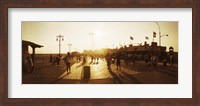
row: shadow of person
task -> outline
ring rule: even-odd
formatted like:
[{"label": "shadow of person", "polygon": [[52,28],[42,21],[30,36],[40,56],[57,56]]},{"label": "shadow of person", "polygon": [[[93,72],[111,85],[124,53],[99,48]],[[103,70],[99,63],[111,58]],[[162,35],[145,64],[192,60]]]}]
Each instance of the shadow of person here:
[{"label": "shadow of person", "polygon": [[112,71],[111,67],[109,70],[110,75],[111,74],[112,75],[114,79],[114,83],[123,84],[123,83],[118,75]]},{"label": "shadow of person", "polygon": [[121,72],[122,75],[120,76],[123,77],[133,83],[142,84],[139,80],[138,80],[132,75],[126,73],[122,71]]},{"label": "shadow of person", "polygon": [[79,65],[75,67],[78,68],[86,64],[86,61],[85,61],[80,64],[81,65]]},{"label": "shadow of person", "polygon": [[[56,83],[58,81],[62,79],[67,76],[69,73],[66,73],[65,75],[62,76],[62,77],[60,77],[50,82],[50,84]],[[70,72],[71,73],[71,72]]]},{"label": "shadow of person", "polygon": [[94,62],[92,61],[88,64],[92,64]]}]

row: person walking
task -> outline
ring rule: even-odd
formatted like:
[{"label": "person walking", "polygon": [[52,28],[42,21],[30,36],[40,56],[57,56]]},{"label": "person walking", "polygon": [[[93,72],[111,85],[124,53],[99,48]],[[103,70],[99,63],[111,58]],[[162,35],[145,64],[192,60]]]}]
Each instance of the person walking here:
[{"label": "person walking", "polygon": [[116,61],[117,69],[118,71],[118,67],[121,71],[121,65],[120,58],[120,54],[118,52],[116,56]]},{"label": "person walking", "polygon": [[52,54],[50,54],[49,61],[50,62],[52,62]]},{"label": "person walking", "polygon": [[151,59],[151,67],[155,69],[157,69],[158,57],[154,54],[152,54]]},{"label": "person walking", "polygon": [[111,66],[111,59],[112,61],[110,54],[108,52],[105,58],[107,63],[108,70],[111,70],[110,64]]},{"label": "person walking", "polygon": [[56,66],[59,66],[60,60],[60,55],[57,55],[56,58]]},{"label": "person walking", "polygon": [[172,67],[174,63],[174,56],[171,54],[169,57],[169,62]]},{"label": "person walking", "polygon": [[70,66],[70,53],[68,52],[67,54],[63,59],[66,66],[66,69],[68,70],[66,70],[68,75],[68,73],[71,73]]}]

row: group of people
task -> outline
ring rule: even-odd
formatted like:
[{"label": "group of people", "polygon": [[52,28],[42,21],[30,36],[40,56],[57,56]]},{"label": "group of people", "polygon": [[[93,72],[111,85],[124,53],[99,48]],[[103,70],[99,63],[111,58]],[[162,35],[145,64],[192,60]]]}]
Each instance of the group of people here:
[{"label": "group of people", "polygon": [[61,56],[59,55],[55,56],[54,58],[51,53],[49,59],[49,62],[52,62],[54,66],[55,63],[57,67],[58,66],[60,62],[61,58]]},{"label": "group of people", "polygon": [[[151,54],[149,64],[150,69],[154,69],[152,68],[157,69],[158,59],[158,58],[155,54]],[[146,61],[145,60],[145,62],[146,62]]]},{"label": "group of people", "polygon": [[[108,53],[105,55],[100,57],[92,55],[80,55],[74,56],[76,57],[78,62],[83,61],[85,63],[87,59],[88,56],[90,56],[91,60],[91,64],[92,63],[98,64],[99,59],[105,60],[103,59],[105,58],[107,65],[108,70],[111,70],[111,64],[115,63],[116,65],[116,70],[121,70],[121,60],[124,60],[125,65],[128,65],[128,63],[133,62],[137,59],[136,55],[134,55],[128,56],[127,54],[117,53],[112,54]],[[53,57],[51,54],[50,57],[49,62],[53,62],[52,63],[57,65],[58,66],[61,60],[63,60],[65,64],[67,71],[67,73],[70,73],[71,71],[70,67],[71,63],[70,60],[74,59],[73,58],[68,51],[67,55],[66,55],[62,57],[59,55],[58,55],[53,58]],[[143,57],[144,60],[146,64],[148,64],[150,69],[157,69],[157,64],[158,66],[159,59],[157,55],[153,53],[149,54],[145,54]],[[165,67],[167,61],[168,62],[173,66],[174,61],[173,60],[173,55],[170,55],[169,58],[169,60],[165,61],[165,59],[163,59],[163,64]]]},{"label": "group of people", "polygon": [[69,52],[68,51],[67,55],[66,55],[62,57],[60,56],[62,55],[56,55],[58,56],[54,57],[53,58],[52,53],[49,58],[49,62],[52,62],[54,66],[55,63],[57,67],[62,59],[63,60],[66,68],[67,73],[70,73],[71,71],[70,67],[72,66],[70,66],[71,64],[70,60],[72,59]]},{"label": "group of people", "polygon": [[118,69],[121,70],[121,60],[120,62],[121,58],[121,55],[119,53],[115,54],[114,59],[108,52],[105,57],[107,64],[108,70],[111,70],[111,65],[112,63],[116,63],[117,68],[115,69],[118,70]]},{"label": "group of people", "polygon": [[31,55],[27,52],[29,51],[23,50],[22,53],[22,73],[24,74],[33,72],[34,65],[33,62]]},{"label": "group of people", "polygon": [[[137,58],[136,55],[135,55],[128,56],[127,54],[117,53],[111,54],[107,53],[105,57],[107,64],[108,69],[110,70],[111,69],[110,67],[112,63],[116,63],[116,67],[118,67],[115,69],[119,70],[117,69],[121,70],[121,60],[123,59],[126,66],[131,62],[134,63],[134,62]],[[149,68],[152,69],[157,69],[157,68],[159,61],[159,57],[154,53],[150,53],[152,54],[146,54],[143,56],[143,60],[144,60],[147,65],[148,63]],[[172,54],[168,56],[167,59],[163,59],[162,61],[164,66],[167,66],[167,62],[168,64],[169,62],[170,66],[173,66],[174,62],[174,57]]]}]

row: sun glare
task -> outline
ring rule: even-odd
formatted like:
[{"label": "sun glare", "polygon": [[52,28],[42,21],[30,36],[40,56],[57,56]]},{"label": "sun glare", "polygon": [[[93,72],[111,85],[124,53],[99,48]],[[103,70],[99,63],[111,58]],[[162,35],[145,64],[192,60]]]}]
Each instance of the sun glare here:
[{"label": "sun glare", "polygon": [[[56,42],[56,37],[60,34],[64,36],[63,41],[61,41],[61,52],[64,53],[71,51],[77,51],[77,49],[72,49],[74,48],[78,48],[78,51],[99,49],[104,48],[118,48],[122,46],[123,45],[128,45],[131,43],[135,44],[144,43],[144,41],[146,41],[150,44],[151,43],[153,38],[152,33],[154,31],[157,33],[155,39],[154,37],[154,41],[159,43],[159,32],[158,28],[156,24],[152,22],[23,22],[22,25],[22,39],[25,40],[34,42],[43,45],[44,47],[40,49],[37,49],[36,53],[58,53],[59,49],[58,45],[60,44],[57,40]],[[162,32],[161,34],[166,34],[170,35],[166,37],[162,37],[162,45],[167,46],[168,49],[171,46],[173,46],[176,52],[178,49],[178,23],[176,22],[159,22]],[[130,36],[134,38],[130,42]],[[73,46],[68,46],[69,42]],[[148,39],[144,38],[148,36]]]},{"label": "sun glare", "polygon": [[105,44],[104,39],[105,39],[105,35],[101,32],[96,32],[94,36],[94,47],[95,49],[99,49],[103,48]]}]

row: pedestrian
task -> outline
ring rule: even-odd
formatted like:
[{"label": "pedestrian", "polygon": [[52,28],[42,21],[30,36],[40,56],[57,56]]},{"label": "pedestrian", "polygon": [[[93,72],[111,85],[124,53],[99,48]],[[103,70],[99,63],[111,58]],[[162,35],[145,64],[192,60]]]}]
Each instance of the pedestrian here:
[{"label": "pedestrian", "polygon": [[121,64],[120,60],[120,56],[119,52],[116,56],[116,61],[117,69],[118,71],[118,67],[121,71]]},{"label": "pedestrian", "polygon": [[52,63],[53,65],[57,63],[56,57],[54,55],[52,58],[53,63],[52,61]]},{"label": "pedestrian", "polygon": [[[128,54],[126,52],[124,55],[124,59],[127,66],[128,65],[129,57],[128,59]],[[119,55],[118,53],[117,55]]]},{"label": "pedestrian", "polygon": [[33,62],[31,57],[29,53],[27,52],[29,51],[23,50],[22,59],[22,70],[24,74],[28,73],[28,72],[32,73],[33,71]]},{"label": "pedestrian", "polygon": [[153,54],[150,54],[150,59],[149,66],[151,70],[153,67]]},{"label": "pedestrian", "polygon": [[149,57],[148,53],[144,55],[145,64],[146,63],[150,62],[149,61]]},{"label": "pedestrian", "polygon": [[169,62],[172,67],[174,63],[174,57],[172,53],[169,57]]},{"label": "pedestrian", "polygon": [[71,73],[70,66],[70,53],[68,52],[67,54],[63,59],[66,66],[66,69],[68,70],[66,70],[68,75],[68,73]]},{"label": "pedestrian", "polygon": [[155,69],[157,68],[158,58],[154,53],[151,57],[151,61],[150,64],[151,62],[151,67]]},{"label": "pedestrian", "polygon": [[100,58],[99,54],[97,54],[97,60],[96,64],[100,63],[99,62],[99,58]]},{"label": "pedestrian", "polygon": [[108,70],[111,70],[111,67],[110,67],[112,59],[111,58],[110,54],[108,52],[105,57],[107,64]]},{"label": "pedestrian", "polygon": [[95,56],[91,55],[91,63],[93,63],[94,57]]},{"label": "pedestrian", "polygon": [[52,54],[50,54],[49,61],[50,62],[52,62]]},{"label": "pedestrian", "polygon": [[60,56],[58,54],[56,57],[56,66],[58,66],[60,62]]}]

